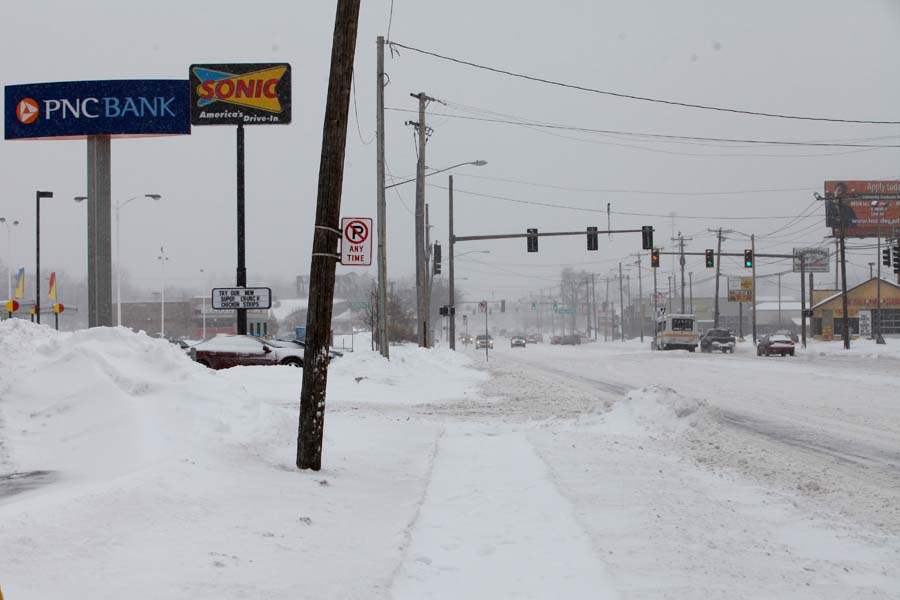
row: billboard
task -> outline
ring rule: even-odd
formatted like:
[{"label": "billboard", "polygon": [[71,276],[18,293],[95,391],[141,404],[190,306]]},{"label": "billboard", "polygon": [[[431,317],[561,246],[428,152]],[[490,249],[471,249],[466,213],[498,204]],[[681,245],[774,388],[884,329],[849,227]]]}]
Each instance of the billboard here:
[{"label": "billboard", "polygon": [[231,125],[288,124],[291,120],[291,69],[288,63],[255,63],[251,64],[192,64],[189,69],[190,85],[190,120],[193,125]]},{"label": "billboard", "polygon": [[728,277],[728,302],[752,302],[753,281],[753,277]]},{"label": "billboard", "polygon": [[894,229],[900,227],[900,180],[882,180],[860,181],[825,181],[826,215],[826,226],[831,227],[833,235],[837,236],[840,232],[841,220],[836,199],[843,198],[845,233],[848,237],[863,237],[891,236]]},{"label": "billboard", "polygon": [[189,105],[189,89],[187,80],[115,80],[81,81],[5,85],[5,139],[69,138],[77,139],[95,135],[128,136],[190,134]]},{"label": "billboard", "polygon": [[801,254],[804,258],[803,263],[803,272],[812,273],[826,273],[830,271],[830,252],[828,247],[803,247],[803,248],[793,248],[793,272],[797,273],[801,273]]}]

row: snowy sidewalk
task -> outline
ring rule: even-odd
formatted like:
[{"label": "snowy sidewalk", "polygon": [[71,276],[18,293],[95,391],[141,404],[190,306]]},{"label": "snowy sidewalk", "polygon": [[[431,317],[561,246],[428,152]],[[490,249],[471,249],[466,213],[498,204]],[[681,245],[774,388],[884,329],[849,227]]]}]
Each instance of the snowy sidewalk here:
[{"label": "snowy sidewalk", "polygon": [[449,428],[440,444],[433,468],[433,475],[417,520],[413,525],[411,543],[394,583],[393,597],[399,599],[449,598],[535,598],[599,599],[616,597],[606,573],[606,567],[595,552],[588,537],[576,522],[570,504],[558,492],[548,476],[547,469],[523,434],[516,432],[499,433],[475,427]]}]

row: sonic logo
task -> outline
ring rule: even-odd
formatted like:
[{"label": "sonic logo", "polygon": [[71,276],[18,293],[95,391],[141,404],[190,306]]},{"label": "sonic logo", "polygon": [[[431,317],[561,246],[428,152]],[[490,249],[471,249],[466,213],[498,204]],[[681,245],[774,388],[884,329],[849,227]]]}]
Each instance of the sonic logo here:
[{"label": "sonic logo", "polygon": [[288,66],[284,65],[241,74],[234,74],[201,67],[194,67],[193,72],[200,82],[196,89],[198,107],[203,107],[218,102],[253,108],[273,113],[282,113],[282,106],[278,94],[279,83],[287,70]]}]

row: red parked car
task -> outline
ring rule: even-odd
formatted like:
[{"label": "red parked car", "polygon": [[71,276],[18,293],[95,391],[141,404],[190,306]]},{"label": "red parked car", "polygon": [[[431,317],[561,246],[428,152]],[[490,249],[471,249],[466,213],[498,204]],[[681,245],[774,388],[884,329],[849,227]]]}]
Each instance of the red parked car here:
[{"label": "red parked car", "polygon": [[774,335],[764,336],[760,338],[757,344],[757,356],[769,356],[775,354],[783,356],[788,355],[795,356],[795,343],[789,336],[781,334],[772,334]]},{"label": "red parked car", "polygon": [[302,367],[304,348],[299,344],[269,340],[264,340],[253,336],[231,335],[220,335],[196,345],[191,349],[191,356],[197,362],[213,369],[222,369],[238,366],[271,365],[284,365],[298,367]]}]

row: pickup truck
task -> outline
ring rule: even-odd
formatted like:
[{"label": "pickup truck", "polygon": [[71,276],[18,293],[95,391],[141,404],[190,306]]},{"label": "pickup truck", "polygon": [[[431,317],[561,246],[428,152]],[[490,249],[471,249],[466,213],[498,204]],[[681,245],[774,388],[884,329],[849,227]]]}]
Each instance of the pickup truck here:
[{"label": "pickup truck", "polygon": [[710,353],[714,351],[720,351],[723,353],[734,352],[735,345],[736,341],[734,336],[730,331],[722,329],[709,329],[700,340],[700,346],[701,352],[705,352]]}]

